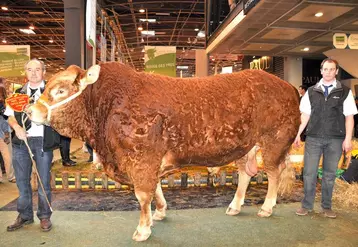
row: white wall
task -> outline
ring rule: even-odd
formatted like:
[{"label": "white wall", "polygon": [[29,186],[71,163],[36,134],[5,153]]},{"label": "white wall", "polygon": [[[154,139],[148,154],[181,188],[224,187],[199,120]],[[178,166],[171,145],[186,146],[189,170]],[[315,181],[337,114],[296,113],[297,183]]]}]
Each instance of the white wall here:
[{"label": "white wall", "polygon": [[346,80],[341,80],[342,83],[348,87],[351,88],[352,92],[354,96],[358,96],[358,79],[348,79]]},{"label": "white wall", "polygon": [[284,80],[290,83],[297,88],[301,85],[302,85],[302,58],[300,57],[294,57],[290,56],[292,57],[284,57]]}]

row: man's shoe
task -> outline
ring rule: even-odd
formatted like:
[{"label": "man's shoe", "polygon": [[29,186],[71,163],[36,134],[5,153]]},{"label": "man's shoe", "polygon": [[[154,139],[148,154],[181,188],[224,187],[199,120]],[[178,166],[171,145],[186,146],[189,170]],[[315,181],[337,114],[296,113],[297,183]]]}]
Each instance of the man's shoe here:
[{"label": "man's shoe", "polygon": [[86,161],[89,162],[93,162],[93,156],[90,156],[88,160]]},{"label": "man's shoe", "polygon": [[337,216],[335,212],[333,210],[329,209],[322,209],[322,212],[325,217],[335,219]]},{"label": "man's shoe", "polygon": [[40,226],[42,231],[46,232],[51,230],[52,228],[52,224],[50,219],[49,218],[47,219],[40,219]]},{"label": "man's shoe", "polygon": [[296,210],[296,215],[300,216],[304,216],[309,215],[307,214],[313,211],[302,207]]},{"label": "man's shoe", "polygon": [[66,160],[62,162],[62,165],[65,166],[76,166],[76,162],[72,160]]},{"label": "man's shoe", "polygon": [[15,221],[12,225],[7,226],[7,231],[14,231],[21,228],[25,225],[31,224],[35,221],[33,219],[27,220],[22,219],[19,214],[17,218]]}]

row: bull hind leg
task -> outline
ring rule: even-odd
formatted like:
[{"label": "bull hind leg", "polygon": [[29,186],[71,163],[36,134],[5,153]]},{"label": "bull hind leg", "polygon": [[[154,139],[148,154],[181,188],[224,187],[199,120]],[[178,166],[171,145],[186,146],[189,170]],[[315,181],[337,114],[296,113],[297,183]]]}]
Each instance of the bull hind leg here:
[{"label": "bull hind leg", "polygon": [[279,180],[281,171],[285,168],[285,158],[287,154],[291,144],[290,135],[286,133],[280,136],[279,131],[275,138],[266,139],[263,143],[262,153],[264,164],[264,168],[267,174],[268,178],[268,189],[264,203],[259,211],[257,215],[260,217],[268,217],[272,215],[273,208],[276,204],[277,197],[278,185]]},{"label": "bull hind leg", "polygon": [[161,184],[160,182],[159,182],[156,189],[155,194],[156,208],[155,212],[153,216],[153,220],[159,221],[164,219],[166,215],[167,204],[162,191]]},{"label": "bull hind leg", "polygon": [[240,167],[238,168],[239,172],[239,182],[234,198],[230,204],[226,211],[226,214],[231,216],[239,214],[241,210],[241,206],[245,203],[244,202],[246,191],[252,176],[257,173],[257,169],[256,152],[257,148],[255,145],[249,152],[247,156],[247,161],[245,165],[245,167]]}]

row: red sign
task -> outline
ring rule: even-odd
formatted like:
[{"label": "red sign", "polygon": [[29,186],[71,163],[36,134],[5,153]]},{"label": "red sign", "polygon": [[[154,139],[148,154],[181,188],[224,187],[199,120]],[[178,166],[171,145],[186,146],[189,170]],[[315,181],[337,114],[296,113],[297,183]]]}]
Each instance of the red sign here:
[{"label": "red sign", "polygon": [[16,93],[6,99],[6,104],[12,109],[17,112],[22,112],[25,107],[25,106],[29,104],[29,96],[25,94],[20,94]]}]

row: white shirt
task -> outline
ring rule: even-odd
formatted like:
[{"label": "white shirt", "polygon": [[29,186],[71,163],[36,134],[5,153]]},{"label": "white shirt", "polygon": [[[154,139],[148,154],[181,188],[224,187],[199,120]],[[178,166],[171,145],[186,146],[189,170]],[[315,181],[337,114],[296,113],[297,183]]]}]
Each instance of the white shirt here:
[{"label": "white shirt", "polygon": [[[42,125],[38,125],[32,122],[31,121],[31,126],[29,130],[27,130],[27,136],[30,137],[39,137],[43,136],[44,132],[44,126]],[[39,98],[41,94],[41,92],[40,88],[43,88],[45,85],[44,81],[37,87],[37,91],[35,93],[32,98],[34,99],[34,102],[36,102]],[[4,115],[10,116],[14,116],[14,112],[8,105],[5,110]],[[29,89],[36,89],[36,88],[32,88],[30,87],[30,83],[27,83],[27,87],[26,92],[27,90],[27,95],[31,96],[31,90]]]},{"label": "white shirt", "polygon": [[[343,105],[343,113],[345,116],[354,115],[358,113],[358,112],[353,95],[351,89],[346,99],[344,100]],[[308,91],[302,98],[300,104],[300,111],[305,114],[310,115],[311,113],[311,104],[309,98]],[[337,86],[337,82],[335,79],[332,84],[334,86],[327,89],[329,94]],[[323,79],[321,79],[318,84],[322,89],[324,91],[323,83]]]}]

